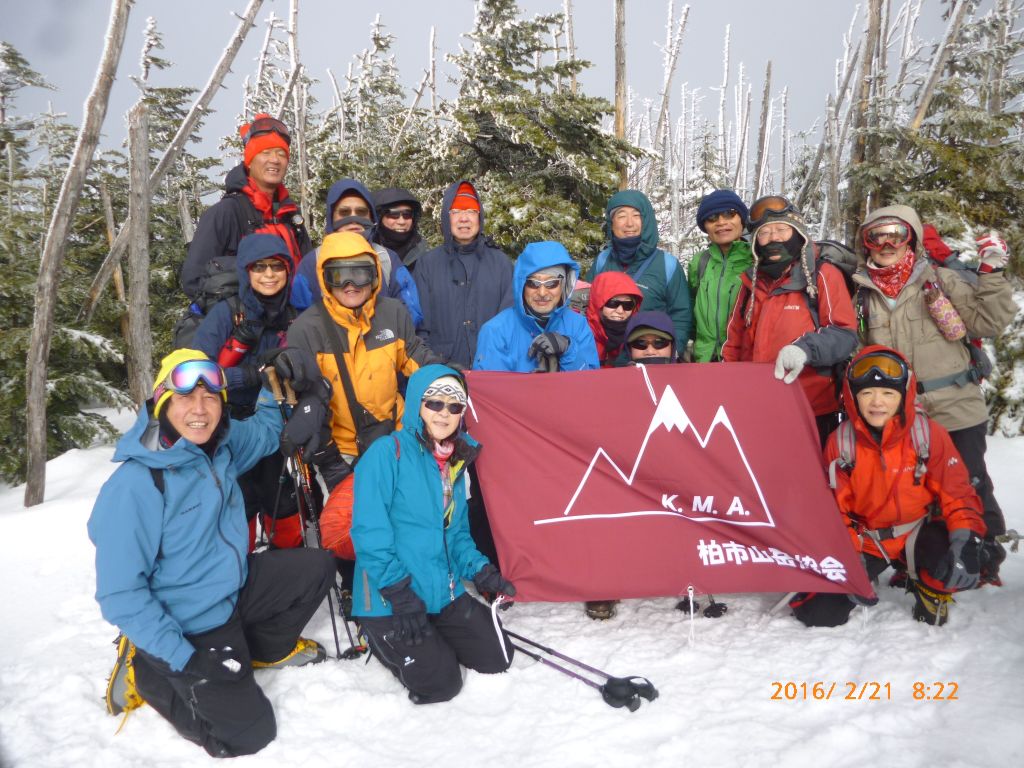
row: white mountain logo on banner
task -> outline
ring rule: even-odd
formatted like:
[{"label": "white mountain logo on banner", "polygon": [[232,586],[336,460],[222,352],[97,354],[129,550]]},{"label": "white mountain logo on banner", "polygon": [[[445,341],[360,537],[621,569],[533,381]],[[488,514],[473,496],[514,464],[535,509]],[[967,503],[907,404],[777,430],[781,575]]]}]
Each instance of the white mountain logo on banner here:
[{"label": "white mountain logo on banner", "polygon": [[[631,469],[625,473],[602,447],[598,447],[561,516],[535,520],[535,525],[641,516],[669,516],[693,521],[722,523],[727,525],[776,527],[762,490],[724,407],[719,407],[709,427],[703,435],[690,419],[671,387],[665,387]],[[665,456],[678,457],[681,463],[668,474],[665,468]],[[659,456],[659,469],[645,468],[644,456]]]}]

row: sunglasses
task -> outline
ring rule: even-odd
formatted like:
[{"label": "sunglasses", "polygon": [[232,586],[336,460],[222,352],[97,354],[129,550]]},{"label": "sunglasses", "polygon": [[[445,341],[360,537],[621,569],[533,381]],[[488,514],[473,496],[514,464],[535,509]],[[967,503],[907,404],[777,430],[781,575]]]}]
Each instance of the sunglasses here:
[{"label": "sunglasses", "polygon": [[715,223],[723,218],[728,220],[740,215],[738,211],[734,209],[729,209],[722,212],[713,213],[705,217],[704,222]]},{"label": "sunglasses", "polygon": [[428,410],[439,413],[447,409],[448,413],[452,415],[461,415],[467,406],[463,403],[453,402],[446,403],[445,401],[430,399],[432,400],[424,400],[423,404]]},{"label": "sunglasses", "polygon": [[636,305],[635,299],[611,299],[604,304],[604,307],[612,310],[621,308],[627,311],[632,311]]},{"label": "sunglasses", "polygon": [[394,219],[411,220],[414,218],[414,212],[411,210],[387,210],[382,213],[384,218]]},{"label": "sunglasses", "polygon": [[550,290],[557,288],[561,283],[563,279],[562,276],[545,280],[539,280],[532,278],[528,278],[525,284],[527,288],[537,290],[543,288]]},{"label": "sunglasses", "polygon": [[794,213],[799,214],[799,210],[786,198],[781,196],[766,196],[758,199],[750,208],[749,223],[750,228],[753,229],[760,225],[768,214],[777,214]]},{"label": "sunglasses", "polygon": [[905,222],[889,220],[876,223],[862,230],[862,239],[865,247],[871,250],[878,250],[888,245],[894,248],[898,248],[910,242],[911,236],[911,229]]},{"label": "sunglasses", "polygon": [[289,147],[291,141],[289,132],[286,126],[280,121],[274,118],[268,117],[264,117],[253,121],[250,125],[249,131],[243,137],[243,147],[247,145],[250,140],[258,136],[275,133],[281,136]]},{"label": "sunglasses", "polygon": [[350,217],[351,216],[364,218],[368,218],[370,213],[369,208],[364,206],[356,207],[339,207],[334,210],[334,219]]},{"label": "sunglasses", "polygon": [[887,353],[875,353],[856,360],[850,367],[847,373],[848,380],[853,384],[875,383],[883,384],[887,382],[904,386],[908,379],[908,369],[903,361]]},{"label": "sunglasses", "polygon": [[357,288],[362,288],[372,285],[375,275],[375,270],[369,265],[340,265],[336,266],[326,265],[323,270],[325,283],[331,288],[341,288],[350,283]]},{"label": "sunglasses", "polygon": [[662,350],[671,344],[670,340],[662,338],[656,338],[652,340],[638,339],[629,342],[630,347],[637,350],[647,350],[649,346],[657,350]]},{"label": "sunglasses", "polygon": [[253,273],[261,273],[269,271],[275,273],[286,272],[287,266],[284,262],[277,259],[268,261],[262,261],[251,264],[247,269]]}]

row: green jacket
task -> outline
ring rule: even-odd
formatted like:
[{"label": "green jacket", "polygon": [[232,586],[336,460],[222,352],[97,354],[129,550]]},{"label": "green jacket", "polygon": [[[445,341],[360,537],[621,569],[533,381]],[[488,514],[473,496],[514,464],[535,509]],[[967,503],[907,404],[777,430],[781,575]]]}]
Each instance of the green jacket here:
[{"label": "green jacket", "polygon": [[[720,246],[713,244],[704,251],[693,256],[689,263],[688,278],[692,300],[694,336],[693,361],[698,362],[708,362],[720,359],[721,351],[725,341],[729,320],[740,286],[740,278],[743,272],[752,266],[753,258],[750,244],[741,238],[731,244],[727,255],[723,258]],[[705,254],[709,254],[703,276],[699,274],[699,266]]]}]

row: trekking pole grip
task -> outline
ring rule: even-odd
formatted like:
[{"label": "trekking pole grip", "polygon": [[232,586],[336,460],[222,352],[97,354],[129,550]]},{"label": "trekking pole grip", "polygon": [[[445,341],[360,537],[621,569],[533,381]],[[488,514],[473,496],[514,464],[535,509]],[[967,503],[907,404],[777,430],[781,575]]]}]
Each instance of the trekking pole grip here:
[{"label": "trekking pole grip", "polygon": [[271,389],[271,391],[275,401],[280,405],[284,399],[279,378],[275,369],[271,366],[273,365],[265,367],[264,372]]},{"label": "trekking pole grip", "polygon": [[286,395],[286,403],[291,406],[295,406],[297,403],[297,399],[295,391],[293,388],[290,380],[286,379],[284,382],[284,387]]}]

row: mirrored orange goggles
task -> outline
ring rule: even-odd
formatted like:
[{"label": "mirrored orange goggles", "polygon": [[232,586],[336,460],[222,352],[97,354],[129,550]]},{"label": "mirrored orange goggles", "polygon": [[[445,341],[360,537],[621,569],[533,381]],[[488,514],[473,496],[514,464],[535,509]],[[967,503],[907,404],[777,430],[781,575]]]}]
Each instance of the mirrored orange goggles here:
[{"label": "mirrored orange goggles", "polygon": [[852,363],[847,372],[847,377],[852,384],[876,383],[879,387],[894,384],[899,386],[894,388],[904,387],[908,381],[909,373],[907,366],[902,360],[890,353],[881,352],[860,357]]},{"label": "mirrored orange goggles", "polygon": [[884,219],[864,227],[862,231],[862,239],[865,247],[871,250],[879,250],[887,246],[898,248],[910,242],[911,236],[911,229],[904,221],[896,219]]},{"label": "mirrored orange goggles", "polygon": [[798,209],[786,197],[774,196],[765,196],[760,198],[754,202],[750,209],[749,226],[751,230],[757,228],[763,221],[767,215],[772,213],[777,214],[794,213],[799,214]]}]

